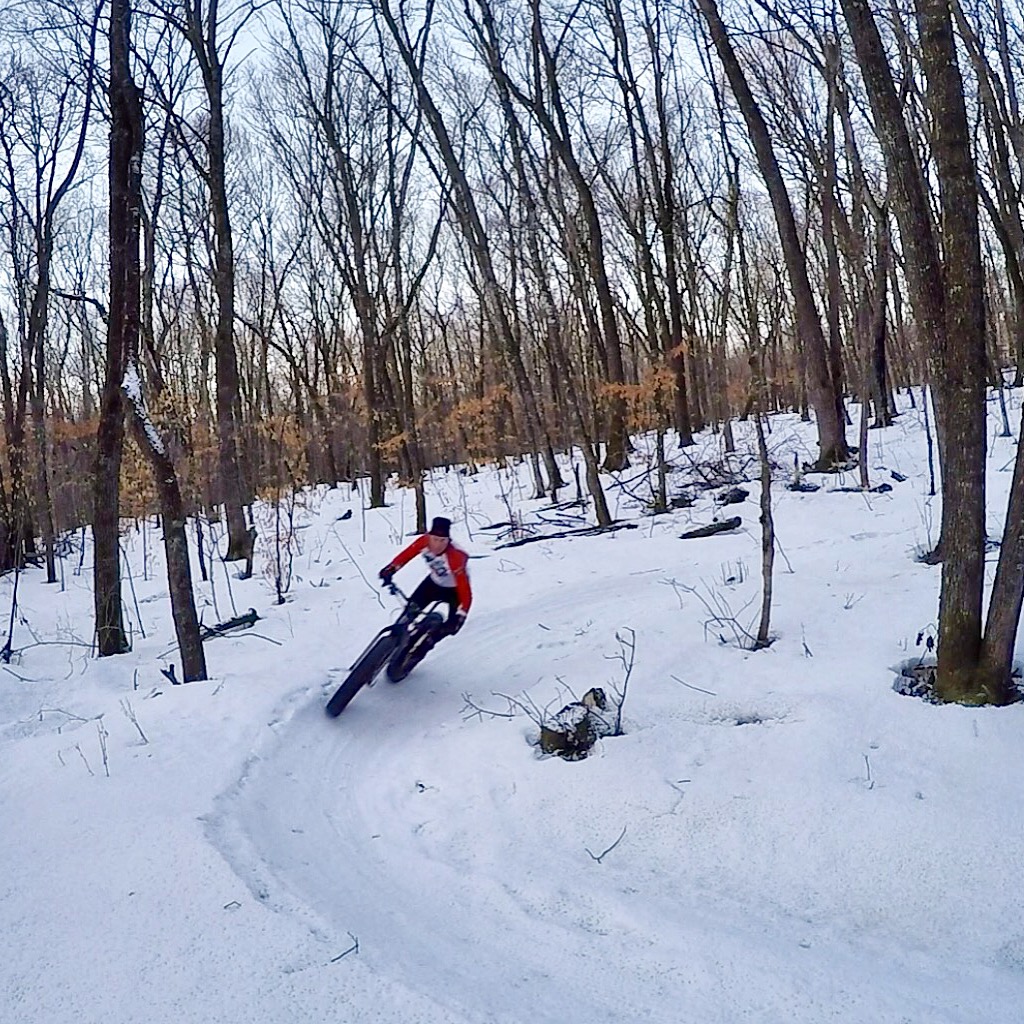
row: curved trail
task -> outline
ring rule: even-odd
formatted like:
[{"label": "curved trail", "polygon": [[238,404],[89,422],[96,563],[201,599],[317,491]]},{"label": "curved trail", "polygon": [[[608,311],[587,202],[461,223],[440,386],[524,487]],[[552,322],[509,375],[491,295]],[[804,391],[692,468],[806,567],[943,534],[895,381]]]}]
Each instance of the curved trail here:
[{"label": "curved trail", "polygon": [[[651,936],[634,936],[634,953],[622,948],[621,922],[610,928],[585,919],[605,915],[595,894],[545,890],[547,861],[532,862],[534,850],[515,815],[510,813],[506,835],[473,834],[474,819],[488,832],[513,797],[514,786],[489,787],[490,776],[458,763],[462,700],[453,680],[465,671],[466,644],[441,645],[409,679],[395,687],[382,680],[360,693],[336,722],[325,718],[321,693],[300,704],[249,763],[239,784],[221,797],[213,829],[218,844],[261,899],[278,909],[310,913],[317,927],[358,938],[360,960],[380,972],[391,973],[469,1021],[519,1021],[528,1006],[533,1020],[563,1020],[567,1004],[580,1019],[621,1020],[614,991],[634,987],[639,973],[658,986],[672,978],[681,950],[661,949],[664,962],[654,971]],[[518,631],[537,634],[538,609],[534,607],[516,624],[507,612],[474,622],[473,675],[482,688],[518,692],[522,684],[511,682],[506,652],[516,649]],[[543,613],[553,621],[576,606],[576,596],[563,592],[544,605]],[[540,664],[550,663],[564,641],[541,634],[533,644]],[[506,726],[510,742],[531,757],[520,728]],[[519,950],[519,960],[509,960],[509,947]],[[672,1019],[642,1014],[639,1019]]]},{"label": "curved trail", "polygon": [[[828,919],[794,919],[765,892],[763,904],[752,904],[709,864],[695,874],[711,881],[706,889],[651,868],[642,856],[632,864],[629,843],[653,834],[660,848],[673,836],[681,866],[687,863],[687,821],[671,815],[671,802],[635,808],[630,840],[603,861],[596,859],[615,835],[579,843],[580,808],[602,797],[591,789],[611,766],[537,762],[515,774],[537,776],[537,788],[525,794],[490,770],[474,771],[474,763],[533,757],[523,741],[524,723],[464,721],[462,691],[470,649],[474,693],[519,693],[546,672],[550,681],[560,647],[594,646],[593,636],[537,627],[538,621],[569,622],[584,590],[565,587],[529,608],[477,616],[471,643],[441,645],[409,679],[395,687],[383,680],[360,693],[337,721],[325,718],[322,706],[339,679],[320,692],[295,694],[290,712],[249,762],[239,783],[219,799],[210,834],[237,871],[270,908],[303,916],[331,950],[340,953],[357,939],[359,963],[379,978],[415,991],[439,1007],[438,1024],[515,1024],[526,1022],[716,1021],[853,1021],[865,987],[872,987],[872,1014],[886,1001],[889,1009],[876,1024],[903,1021],[909,1005],[938,1022],[962,1019],[933,1012],[947,984],[935,962],[879,964],[847,941]],[[602,630],[615,625],[623,582],[587,586],[587,614]]]}]

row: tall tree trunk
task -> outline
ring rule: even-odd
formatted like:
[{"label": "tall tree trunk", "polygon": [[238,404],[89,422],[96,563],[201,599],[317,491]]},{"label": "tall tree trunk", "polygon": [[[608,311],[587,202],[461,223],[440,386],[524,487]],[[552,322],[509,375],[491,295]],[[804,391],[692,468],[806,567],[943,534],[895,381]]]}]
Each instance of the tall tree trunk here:
[{"label": "tall tree trunk", "polygon": [[[108,341],[107,367],[101,400],[93,483],[94,508],[92,526],[94,549],[94,597],[97,645],[99,656],[119,654],[129,650],[122,615],[119,532],[120,472],[124,434],[124,413],[121,399],[120,382],[122,374],[119,358],[115,363],[111,358],[113,345]],[[108,329],[108,336],[114,328],[112,323]]]},{"label": "tall tree trunk", "polygon": [[[124,317],[107,317],[106,364],[101,398],[93,479],[94,604],[96,636],[99,656],[125,653],[129,648],[122,613],[119,534],[120,476],[124,435],[124,415],[120,385],[123,377]],[[122,310],[124,305],[124,247],[126,210],[123,203],[110,203],[109,303],[112,310]],[[115,195],[118,181],[129,158],[131,143],[130,133],[120,121],[112,126],[110,138],[110,196]],[[128,15],[117,12],[116,5],[111,14],[111,47],[115,45],[113,20]],[[112,81],[111,100],[117,95]]]},{"label": "tall tree trunk", "polygon": [[220,489],[228,527],[228,544],[225,561],[245,559],[251,546],[243,509],[246,499],[238,437],[241,421],[238,361],[234,339],[235,301],[235,263],[227,188],[225,116],[223,90],[223,65],[217,42],[218,8],[216,0],[211,0],[205,16],[200,0],[186,5],[185,34],[199,65],[208,104],[209,123],[206,148],[207,164],[204,173],[209,191],[214,235],[214,287],[218,304],[214,341],[216,384],[216,408]]},{"label": "tall tree trunk", "polygon": [[221,493],[224,502],[228,531],[227,561],[244,559],[251,550],[243,509],[244,491],[238,440],[240,416],[239,374],[234,339],[234,306],[235,276],[233,242],[229,216],[226,180],[224,127],[220,72],[219,66],[210,97],[210,185],[216,244],[215,267],[215,285],[218,301],[218,310],[215,339],[216,392]]},{"label": "tall tree trunk", "polygon": [[720,16],[715,0],[697,0],[733,92],[744,118],[760,171],[771,199],[796,309],[798,329],[807,359],[809,396],[816,415],[819,444],[818,466],[825,470],[849,457],[843,420],[837,414],[837,390],[829,368],[829,356],[807,271],[805,253],[800,242],[792,207],[767,126],[751,91]]},{"label": "tall tree trunk", "polygon": [[940,352],[938,384],[943,395],[946,446],[943,473],[942,534],[945,543],[940,604],[937,691],[946,700],[976,699],[976,672],[980,650],[985,537],[985,462],[986,446],[984,277],[982,268],[976,178],[963,85],[958,65],[948,0],[916,0],[922,63],[927,77],[927,100],[933,123],[932,148],[940,184],[945,282],[945,343]]},{"label": "tall tree trunk", "polygon": [[124,108],[124,85],[122,78],[127,68],[127,44],[130,14],[127,0],[113,0],[110,16],[109,42],[112,64],[108,95],[112,113],[108,160],[109,212],[109,285],[105,373],[101,397],[93,484],[94,594],[96,633],[99,656],[125,653],[129,648],[122,612],[119,535],[120,473],[124,435],[124,414],[120,385],[124,375],[126,279],[129,210],[124,193],[133,151],[133,130]]},{"label": "tall tree trunk", "polygon": [[0,569],[5,571],[23,565],[24,555],[34,550],[33,534],[30,518],[30,507],[24,479],[24,404],[19,395],[16,400],[8,366],[8,349],[9,335],[2,317],[0,317],[0,379],[3,389],[4,425],[8,461],[11,477],[10,501],[5,504],[6,520],[4,526],[4,544]]},{"label": "tall tree trunk", "polygon": [[826,57],[828,94],[825,149],[821,180],[821,209],[823,238],[826,254],[826,318],[828,329],[828,356],[830,380],[836,408],[836,415],[841,425],[846,423],[846,412],[844,400],[844,372],[842,356],[841,320],[842,285],[838,246],[836,236],[838,173],[835,130],[838,54],[834,44],[828,43]]},{"label": "tall tree trunk", "polygon": [[924,193],[923,175],[911,142],[878,29],[866,0],[841,0],[867,89],[892,182],[915,315],[933,351],[935,390],[940,398],[937,414],[942,460],[942,574],[936,690],[941,699],[983,701],[998,697],[979,676],[985,532],[985,373],[984,292],[978,219],[978,197],[965,100],[947,0],[917,0],[918,27],[927,86],[927,103],[933,126],[932,147],[940,187],[942,220],[942,260]]},{"label": "tall tree trunk", "polygon": [[883,208],[881,217],[876,225],[876,244],[874,284],[870,297],[870,386],[875,408],[874,427],[886,427],[892,424],[892,414],[888,380],[887,355],[887,300],[891,242],[887,213]]},{"label": "tall tree trunk", "polygon": [[54,544],[54,524],[49,479],[45,410],[45,343],[50,285],[50,261],[52,249],[49,224],[45,222],[37,227],[37,259],[36,282],[31,308],[29,312],[27,346],[29,358],[26,365],[31,368],[32,382],[28,392],[35,448],[34,483],[36,512],[40,528],[48,583],[56,583]]},{"label": "tall tree trunk", "polygon": [[110,318],[114,339],[121,338],[124,376],[120,386],[127,397],[135,436],[152,467],[160,503],[172,613],[182,662],[182,675],[185,682],[207,678],[206,666],[193,595],[183,505],[173,462],[155,427],[146,412],[138,368],[140,321],[140,230],[142,199],[141,178],[144,132],[141,97],[130,70],[130,0],[111,0],[110,45],[111,76],[110,87],[111,126],[110,165],[111,247],[111,299]]},{"label": "tall tree trunk", "polygon": [[[13,496],[8,490],[0,466],[0,571],[6,571],[17,566],[17,539],[14,527]],[[6,369],[8,334],[2,312],[0,312],[0,374],[3,378],[5,409],[10,403],[10,388],[9,375]]]}]

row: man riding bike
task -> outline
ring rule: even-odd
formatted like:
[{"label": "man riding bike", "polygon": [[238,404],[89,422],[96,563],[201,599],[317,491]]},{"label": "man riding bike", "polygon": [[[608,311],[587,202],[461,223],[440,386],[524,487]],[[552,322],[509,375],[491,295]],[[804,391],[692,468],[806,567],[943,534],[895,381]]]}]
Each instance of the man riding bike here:
[{"label": "man riding bike", "polygon": [[438,638],[457,633],[464,623],[472,601],[472,594],[468,572],[468,555],[450,539],[451,520],[443,517],[435,517],[428,532],[420,536],[394,557],[378,574],[384,584],[390,584],[395,572],[421,553],[429,566],[429,575],[420,583],[411,596],[405,614],[410,619],[431,602],[442,601],[448,604],[449,612],[444,631]]}]

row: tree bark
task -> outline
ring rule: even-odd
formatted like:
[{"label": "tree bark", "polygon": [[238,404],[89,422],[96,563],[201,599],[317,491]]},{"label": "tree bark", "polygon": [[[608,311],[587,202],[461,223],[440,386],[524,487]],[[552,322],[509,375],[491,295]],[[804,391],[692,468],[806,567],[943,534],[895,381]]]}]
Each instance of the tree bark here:
[{"label": "tree bark", "polygon": [[922,63],[927,81],[926,99],[933,127],[932,148],[941,195],[942,259],[925,196],[922,171],[910,138],[878,29],[866,0],[841,0],[867,90],[894,191],[915,317],[932,350],[942,471],[942,574],[936,691],[943,700],[983,702],[1001,697],[978,672],[982,641],[981,620],[984,573],[985,366],[984,291],[978,219],[978,197],[967,112],[947,0],[916,0]]},{"label": "tree bark", "polygon": [[8,366],[9,336],[4,320],[0,315],[0,381],[3,389],[4,427],[11,481],[9,498],[4,501],[3,547],[0,551],[0,570],[6,571],[22,565],[25,554],[33,550],[33,539],[30,518],[30,510],[24,479],[24,404],[16,404]]},{"label": "tree bark", "polygon": [[133,131],[126,111],[123,78],[128,68],[129,0],[112,0],[109,31],[111,66],[108,94],[112,116],[108,156],[109,216],[109,284],[105,372],[101,397],[93,482],[94,598],[96,639],[100,657],[124,653],[129,649],[122,613],[119,536],[120,476],[124,436],[124,413],[120,387],[124,372],[126,280],[129,211],[125,193],[133,152]]},{"label": "tree bark", "polygon": [[889,427],[892,422],[891,402],[888,381],[887,350],[887,303],[889,268],[891,245],[889,226],[883,209],[881,221],[876,226],[876,246],[874,286],[871,292],[870,327],[870,366],[871,392],[875,407],[874,427]]},{"label": "tree bark", "polygon": [[46,571],[46,583],[57,583],[54,546],[54,522],[49,480],[49,457],[46,426],[45,403],[45,344],[50,284],[50,263],[52,251],[51,229],[45,220],[37,229],[39,236],[37,247],[37,280],[29,317],[28,344],[33,374],[33,381],[29,401],[35,446],[35,503],[41,534]]},{"label": "tree bark", "polygon": [[[120,382],[123,376],[120,317],[108,323],[107,356],[104,385],[101,397],[93,482],[94,508],[92,526],[94,549],[94,600],[97,644],[100,657],[123,653],[129,648],[122,615],[119,535],[120,472],[124,435],[124,413],[121,399]],[[120,287],[120,275],[116,269],[123,257],[114,249],[121,248],[116,241],[115,226],[111,223],[110,302],[115,309],[121,301],[115,293]],[[111,132],[111,169],[115,166],[114,150],[124,143]],[[111,218],[113,222],[115,209],[111,206]]]},{"label": "tree bark", "polygon": [[947,441],[943,469],[942,537],[945,543],[940,602],[937,691],[944,700],[977,699],[976,671],[980,652],[985,539],[986,367],[984,292],[975,168],[963,84],[959,69],[948,0],[916,0],[922,62],[927,80],[927,101],[933,121],[932,148],[940,183],[945,279],[945,343],[940,352],[939,386],[944,398],[944,430]]}]

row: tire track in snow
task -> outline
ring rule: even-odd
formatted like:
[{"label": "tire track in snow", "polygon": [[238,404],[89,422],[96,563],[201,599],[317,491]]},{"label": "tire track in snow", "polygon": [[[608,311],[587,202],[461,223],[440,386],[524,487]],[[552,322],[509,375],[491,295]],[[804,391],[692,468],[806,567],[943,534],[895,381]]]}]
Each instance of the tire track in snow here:
[{"label": "tire track in snow", "polygon": [[[578,942],[579,929],[537,922],[537,905],[516,893],[502,877],[466,876],[474,868],[472,851],[432,839],[432,823],[420,800],[427,786],[414,776],[443,744],[462,703],[452,682],[465,673],[468,644],[440,646],[409,680],[395,687],[383,680],[360,694],[336,722],[324,718],[324,695],[316,692],[247,762],[239,782],[221,797],[210,825],[210,836],[257,897],[273,910],[303,915],[314,934],[356,935],[361,957],[379,971],[392,973],[473,1021],[518,1022],[528,1006],[533,1020],[564,1019],[565,1004],[591,1020],[620,1020],[621,1008],[605,1002],[609,958],[623,959],[608,936],[588,935],[608,948],[569,952]],[[558,646],[592,642],[584,637],[561,637],[560,615],[587,603],[589,615],[605,597],[612,613],[623,592],[620,581],[561,590],[539,606],[474,617],[472,672],[477,685],[516,692],[537,679],[536,669],[547,663]],[[522,634],[532,638],[535,657],[511,671],[508,657]],[[484,828],[491,823],[492,808],[481,806]],[[522,951],[519,960],[509,961],[509,945]],[[637,962],[630,972],[650,970],[649,963]],[[536,626],[541,619],[555,623],[545,631]]]},{"label": "tire track in snow", "polygon": [[[457,762],[462,682],[470,674],[477,690],[516,693],[551,671],[552,645],[606,647],[637,589],[651,586],[651,578],[615,579],[562,587],[525,607],[474,616],[472,643],[441,645],[407,681],[395,687],[383,681],[358,696],[336,722],[322,715],[328,691],[297,694],[266,742],[249,760],[238,783],[219,799],[209,832],[234,868],[269,909],[299,915],[328,948],[340,953],[355,935],[360,965],[425,996],[444,1009],[443,1024],[560,1024],[567,1019],[620,1024],[624,1019],[678,1024],[690,1014],[708,1024],[741,1020],[856,1021],[859,993],[874,984],[873,1013],[879,1008],[879,967],[837,938],[829,925],[773,917],[766,907],[737,906],[723,893],[673,891],[673,900],[652,899],[660,880],[648,876],[639,883],[649,894],[639,903],[613,884],[595,891],[592,879],[615,877],[553,862],[541,839],[523,848],[521,811],[515,834],[473,837],[474,814],[484,830],[499,822],[508,791],[493,787],[494,775]],[[889,1012],[877,1017],[877,1024],[902,1021],[908,1005],[920,1003],[921,1018],[951,1022],[960,1018],[936,1012],[930,993],[946,986],[935,965],[919,965],[912,978],[894,963]],[[452,781],[461,832],[447,830],[448,819],[428,801],[435,777]],[[588,635],[570,633],[582,605],[593,625]],[[664,587],[666,607],[675,607],[673,591]]]}]

